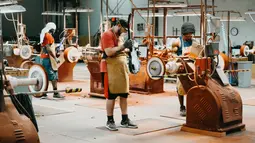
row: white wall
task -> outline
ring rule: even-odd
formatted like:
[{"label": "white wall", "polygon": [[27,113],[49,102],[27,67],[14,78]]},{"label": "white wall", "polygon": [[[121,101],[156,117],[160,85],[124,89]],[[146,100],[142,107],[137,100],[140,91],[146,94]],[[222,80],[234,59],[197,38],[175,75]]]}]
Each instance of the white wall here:
[{"label": "white wall", "polygon": [[[241,12],[242,16],[246,18],[246,22],[231,22],[230,29],[234,27],[238,28],[239,32],[240,33],[236,36],[230,36],[232,43],[232,45],[239,45],[243,43],[248,40],[252,40],[255,41],[255,23],[253,23],[249,16],[244,14],[248,9],[255,9],[255,0],[215,0],[215,5],[218,7],[214,10],[233,10]],[[97,31],[100,24],[100,0],[82,0],[81,2],[83,6],[87,6],[92,8],[95,10],[91,15],[91,33],[93,34]],[[167,26],[167,31],[168,35],[173,35],[172,31],[172,27],[178,28],[179,31],[183,22],[183,18],[181,17],[170,17],[167,21],[168,25]],[[87,18],[86,14],[82,14],[81,16],[80,25],[81,25],[80,32],[81,35],[87,35]],[[123,14],[127,14],[131,12],[132,5],[129,0],[126,0],[124,5],[120,8],[119,13]],[[200,18],[198,17],[190,17],[190,22],[194,23],[197,30],[196,35],[200,35]],[[147,0],[133,0],[136,6],[139,7],[147,7]],[[159,36],[162,36],[163,26],[163,19],[159,17]],[[144,23],[144,21],[140,16],[136,14],[135,17],[135,27],[137,23]],[[113,9],[116,5],[117,4],[117,0],[109,0],[110,7]],[[191,4],[200,4],[200,0],[189,0],[190,5]],[[135,31],[136,35],[140,36],[144,35],[144,32],[141,32]],[[226,29],[226,22],[224,22]],[[255,20],[255,16],[254,14],[254,18]],[[223,45],[222,42],[221,45]],[[105,4],[104,7],[105,9]],[[136,31],[136,26],[135,29]]]}]

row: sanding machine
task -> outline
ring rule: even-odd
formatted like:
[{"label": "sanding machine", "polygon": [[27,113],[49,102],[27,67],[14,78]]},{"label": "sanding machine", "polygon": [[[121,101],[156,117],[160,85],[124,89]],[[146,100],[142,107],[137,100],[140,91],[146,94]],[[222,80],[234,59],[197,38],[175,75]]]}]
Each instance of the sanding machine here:
[{"label": "sanding machine", "polygon": [[[189,57],[179,57],[175,61],[171,61],[167,63],[163,63],[162,60],[156,57],[150,59],[147,65],[147,72],[151,78],[155,80],[159,79],[163,77],[165,73],[177,75],[179,79],[182,84],[184,89],[187,94],[187,114],[186,123],[182,128],[182,130],[187,131],[203,130],[204,131],[216,133],[221,133],[225,134],[227,132],[238,129],[245,129],[245,126],[242,122],[243,117],[242,100],[238,91],[235,90],[228,82],[227,75],[226,77],[225,72],[220,66],[218,58],[219,54],[219,43],[210,43],[205,46],[205,56],[200,56],[194,59]],[[242,71],[246,71],[244,68]],[[241,71],[240,69],[237,71]]]}]

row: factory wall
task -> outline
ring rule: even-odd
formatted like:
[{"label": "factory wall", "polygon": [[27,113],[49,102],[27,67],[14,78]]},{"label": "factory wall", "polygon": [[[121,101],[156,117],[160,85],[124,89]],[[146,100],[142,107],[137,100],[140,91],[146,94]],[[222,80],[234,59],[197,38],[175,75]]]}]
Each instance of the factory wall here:
[{"label": "factory wall", "polygon": [[[239,45],[246,41],[250,40],[254,40],[255,34],[255,25],[249,16],[244,14],[248,9],[254,9],[255,5],[255,0],[214,0],[217,7],[216,10],[233,10],[240,11],[242,15],[246,18],[246,22],[231,22],[230,29],[234,27],[238,28],[239,32],[238,36],[230,36],[233,45]],[[44,25],[43,17],[40,15],[43,10],[43,0],[24,0],[20,4],[24,6],[27,11],[23,14],[24,22],[27,26],[27,36],[37,36],[40,32]],[[98,31],[100,24],[100,0],[81,0],[81,7],[85,7],[94,9],[94,13],[90,13],[91,37]],[[129,0],[125,0],[122,6],[117,10],[115,8],[120,0],[109,0],[109,14],[111,14],[111,10],[115,9],[115,13],[124,14],[129,14],[131,11],[132,5]],[[167,21],[167,35],[175,35],[172,28],[180,30],[181,26],[183,22],[183,17],[169,17]],[[88,13],[81,13],[79,23],[79,36],[88,36]],[[6,20],[3,15],[3,36],[15,36],[15,31],[12,22]],[[134,23],[136,35],[144,35],[144,31],[137,31],[136,25],[139,23],[146,23],[140,16],[136,14],[135,17],[135,23]],[[196,28],[197,28],[196,35],[200,35],[199,26],[200,17],[190,17],[189,21],[195,24]],[[133,0],[137,7],[147,7],[147,0]],[[159,18],[158,36],[162,36],[163,26],[163,19]],[[200,4],[200,0],[189,0],[190,4]],[[104,5],[104,15],[106,15],[106,5]],[[228,23],[224,22],[225,30],[227,24]],[[224,47],[223,41],[220,46]],[[6,15],[10,18],[11,18],[11,15]],[[222,41],[224,37],[221,35]],[[146,16],[144,20],[147,20]],[[181,33],[178,31],[178,35]],[[210,4],[210,1],[207,3]],[[255,14],[254,16],[255,20]],[[61,19],[58,20],[61,21]]]},{"label": "factory wall", "polygon": [[[214,10],[235,10],[241,12],[242,16],[246,18],[246,22],[231,22],[230,29],[235,26],[239,31],[239,35],[235,36],[230,35],[231,40],[233,45],[239,45],[249,40],[255,40],[255,23],[253,23],[249,16],[244,14],[248,9],[254,9],[255,5],[255,0],[215,0],[215,5],[218,7]],[[95,34],[99,27],[100,21],[100,0],[82,0],[81,2],[82,6],[92,7],[95,11],[91,15],[91,35]],[[167,35],[175,35],[172,28],[180,30],[181,26],[183,22],[183,17],[169,17],[167,21]],[[80,26],[81,24],[80,33],[82,35],[88,35],[87,26],[87,18],[86,14],[81,14]],[[124,5],[119,8],[119,13],[123,14],[127,14],[131,12],[132,5],[129,0],[126,0]],[[135,14],[135,32],[137,36],[140,35],[140,36],[144,35],[144,31],[137,31],[136,25],[139,23],[145,23],[143,19],[139,15]],[[189,22],[194,23],[197,29],[196,35],[200,35],[200,17],[189,17]],[[134,0],[135,5],[138,7],[147,7],[147,0]],[[163,19],[159,17],[159,36],[162,36],[163,26]],[[117,0],[109,0],[109,6],[112,10],[117,4]],[[200,0],[189,0],[189,4],[200,4]],[[221,34],[222,41],[220,45],[223,51],[224,50],[223,37]],[[225,31],[227,27],[227,23],[223,22],[225,29]],[[180,31],[178,31],[178,35],[180,35]],[[104,6],[104,13],[105,11],[105,4]],[[211,1],[208,1],[209,5]],[[111,13],[110,11],[109,9],[109,13]],[[254,17],[255,20],[255,14]],[[144,19],[147,20],[147,18]]]}]

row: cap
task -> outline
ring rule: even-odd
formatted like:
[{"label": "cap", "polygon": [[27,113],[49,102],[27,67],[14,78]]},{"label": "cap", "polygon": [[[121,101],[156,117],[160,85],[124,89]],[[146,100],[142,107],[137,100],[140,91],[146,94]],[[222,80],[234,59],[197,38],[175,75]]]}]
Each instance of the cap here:
[{"label": "cap", "polygon": [[194,34],[195,32],[195,28],[194,24],[186,22],[186,23],[183,24],[181,28],[181,32],[183,36],[184,35],[190,33]]}]

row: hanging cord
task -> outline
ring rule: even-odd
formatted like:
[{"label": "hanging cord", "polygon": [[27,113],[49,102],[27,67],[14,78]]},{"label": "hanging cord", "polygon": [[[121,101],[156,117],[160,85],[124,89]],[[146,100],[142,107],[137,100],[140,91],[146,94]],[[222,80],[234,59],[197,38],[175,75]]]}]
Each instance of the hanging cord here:
[{"label": "hanging cord", "polygon": [[250,13],[249,15],[250,17],[253,22],[255,23],[255,21],[251,15]]},{"label": "hanging cord", "polygon": [[[222,29],[222,33],[224,45],[224,52],[227,46],[227,44],[226,40],[227,42],[226,37],[226,33],[225,29],[224,22],[221,22],[222,27],[221,25]],[[228,52],[229,52],[229,51],[228,50]]]},{"label": "hanging cord", "polygon": [[[182,58],[180,58],[181,61],[184,66],[186,74],[188,74],[189,73],[187,68],[186,64]],[[191,78],[190,75],[187,75],[189,79],[189,80],[193,81],[195,80]]]}]

